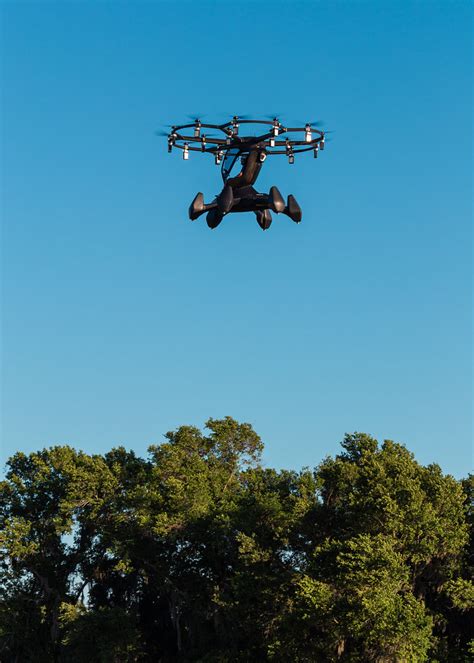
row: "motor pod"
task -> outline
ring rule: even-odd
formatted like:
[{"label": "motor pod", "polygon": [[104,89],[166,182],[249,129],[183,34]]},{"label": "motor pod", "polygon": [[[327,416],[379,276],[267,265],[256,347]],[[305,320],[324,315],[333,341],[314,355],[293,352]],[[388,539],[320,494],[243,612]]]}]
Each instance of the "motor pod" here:
[{"label": "motor pod", "polygon": [[232,122],[232,130],[233,136],[237,136],[239,131],[239,125],[240,127],[237,116],[234,116]]}]

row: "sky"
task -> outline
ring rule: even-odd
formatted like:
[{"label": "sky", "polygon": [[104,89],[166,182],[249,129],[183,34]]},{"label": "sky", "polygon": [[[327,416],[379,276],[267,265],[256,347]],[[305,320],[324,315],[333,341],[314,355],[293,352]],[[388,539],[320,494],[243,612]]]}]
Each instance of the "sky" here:
[{"label": "sky", "polygon": [[[471,311],[472,9],[470,2],[203,2],[5,2],[1,5],[2,129],[2,428],[1,463],[18,450],[27,452],[66,443],[90,453],[102,453],[120,444],[142,455],[170,429],[228,415],[252,424],[265,443],[264,461],[269,466],[297,469],[316,466],[325,456],[338,453],[345,432],[361,431],[405,444],[422,464],[439,463],[444,471],[462,478],[472,467]],[[277,115],[287,124],[320,118],[334,134],[318,160],[301,154],[290,167],[284,159],[267,160],[256,186],[262,192],[276,184],[284,196],[294,194],[304,212],[300,226],[280,214],[263,233],[252,214],[230,215],[212,232],[203,219],[190,223],[186,209],[199,190],[210,200],[222,186],[211,156],[196,154],[185,163],[154,131],[202,113],[208,122],[225,121],[234,114]]]}]

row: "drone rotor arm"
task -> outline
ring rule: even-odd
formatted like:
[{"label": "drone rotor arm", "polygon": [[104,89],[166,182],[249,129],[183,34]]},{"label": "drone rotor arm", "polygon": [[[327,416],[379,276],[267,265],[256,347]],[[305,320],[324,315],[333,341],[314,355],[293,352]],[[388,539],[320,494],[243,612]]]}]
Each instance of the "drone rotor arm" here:
[{"label": "drone rotor arm", "polygon": [[[196,138],[196,137],[178,135],[176,140],[181,140],[190,143],[194,142],[195,143],[202,143],[201,137]],[[217,145],[226,145],[226,141],[223,139],[214,138],[205,136],[205,143],[213,143]]]},{"label": "drone rotor arm", "polygon": [[[248,119],[248,115],[241,118],[235,114],[231,121],[221,124],[213,124],[201,122],[198,118],[191,122],[181,125],[170,125],[170,131],[168,135],[168,151],[177,148],[184,152],[183,157],[187,159],[188,152],[193,151],[212,154],[216,157],[216,164],[220,163],[229,150],[237,150],[241,155],[255,150],[264,150],[267,155],[286,155],[292,164],[294,160],[293,155],[300,152],[313,151],[316,158],[318,151],[323,149],[327,140],[326,134],[331,133],[316,128],[316,123],[307,123],[303,126],[295,127],[288,127],[283,125],[276,116],[269,120]],[[265,133],[257,136],[238,136],[238,128],[242,125],[263,125]],[[221,132],[222,138],[215,137],[212,132]],[[205,130],[212,130],[209,136],[205,135]],[[297,134],[293,139],[289,136]]]},{"label": "drone rotor arm", "polygon": [[[293,147],[291,151],[293,154],[302,153],[302,152],[311,151],[315,149],[317,143],[310,144],[306,143],[300,143],[306,145],[306,147],[293,149]],[[286,149],[282,150],[283,149],[272,150],[267,152],[267,156],[271,156],[283,154],[287,155],[288,153]]]},{"label": "drone rotor arm", "polygon": [[[220,150],[220,145],[209,147],[202,149],[202,147],[195,146],[188,144],[186,148],[185,145],[175,144],[172,148],[190,151],[213,153]],[[225,145],[225,143],[221,144]],[[208,142],[207,140],[206,143]]]},{"label": "drone rotor arm", "polygon": [[272,132],[268,132],[258,137],[255,137],[255,141],[256,143],[261,142],[263,142],[273,137],[273,133]]}]

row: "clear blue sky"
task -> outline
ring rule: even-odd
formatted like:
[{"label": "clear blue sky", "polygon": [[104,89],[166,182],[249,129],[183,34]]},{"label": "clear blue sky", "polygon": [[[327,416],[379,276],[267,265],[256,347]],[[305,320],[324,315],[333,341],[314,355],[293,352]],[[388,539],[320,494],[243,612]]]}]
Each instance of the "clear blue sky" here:
[{"label": "clear blue sky", "polygon": [[[471,113],[471,4],[467,2],[380,2],[128,3],[2,3],[3,176],[3,353],[2,460],[18,449],[26,451],[65,442],[90,452],[103,452],[120,443],[142,454],[168,430],[227,415],[252,423],[266,444],[265,462],[277,467],[315,466],[325,455],[336,453],[345,432],[362,431],[405,443],[422,463],[439,462],[444,470],[463,477],[471,464]],[[251,215],[232,215],[215,231],[187,220],[187,207],[199,189],[209,199],[221,188],[220,176],[210,157],[183,159],[166,153],[165,139],[153,135],[160,124],[184,121],[187,113],[206,113],[210,121],[235,113],[280,113],[284,121],[320,117],[337,133],[317,162],[309,155],[297,159],[294,166],[268,161],[258,183],[260,191],[276,184],[285,196],[293,192],[304,210],[303,222],[297,227],[286,217],[276,217],[270,231],[263,233]]]}]

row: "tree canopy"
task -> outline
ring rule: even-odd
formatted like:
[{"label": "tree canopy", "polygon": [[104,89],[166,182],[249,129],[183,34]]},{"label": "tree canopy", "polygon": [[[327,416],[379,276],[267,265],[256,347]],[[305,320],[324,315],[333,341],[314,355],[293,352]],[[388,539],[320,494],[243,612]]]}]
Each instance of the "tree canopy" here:
[{"label": "tree canopy", "polygon": [[357,433],[345,436],[340,453],[311,469],[277,471],[262,465],[262,441],[250,425],[228,418],[208,421],[204,432],[188,425],[166,434],[164,443],[150,447],[146,460],[120,446],[103,455],[89,455],[68,446],[57,446],[26,455],[20,452],[9,458],[5,480],[0,483],[0,660],[8,663],[173,661],[214,663],[267,661],[282,662],[468,662],[474,653],[474,641],[469,641],[473,601],[473,476],[461,481],[443,473],[438,465],[421,466],[403,445]]}]

